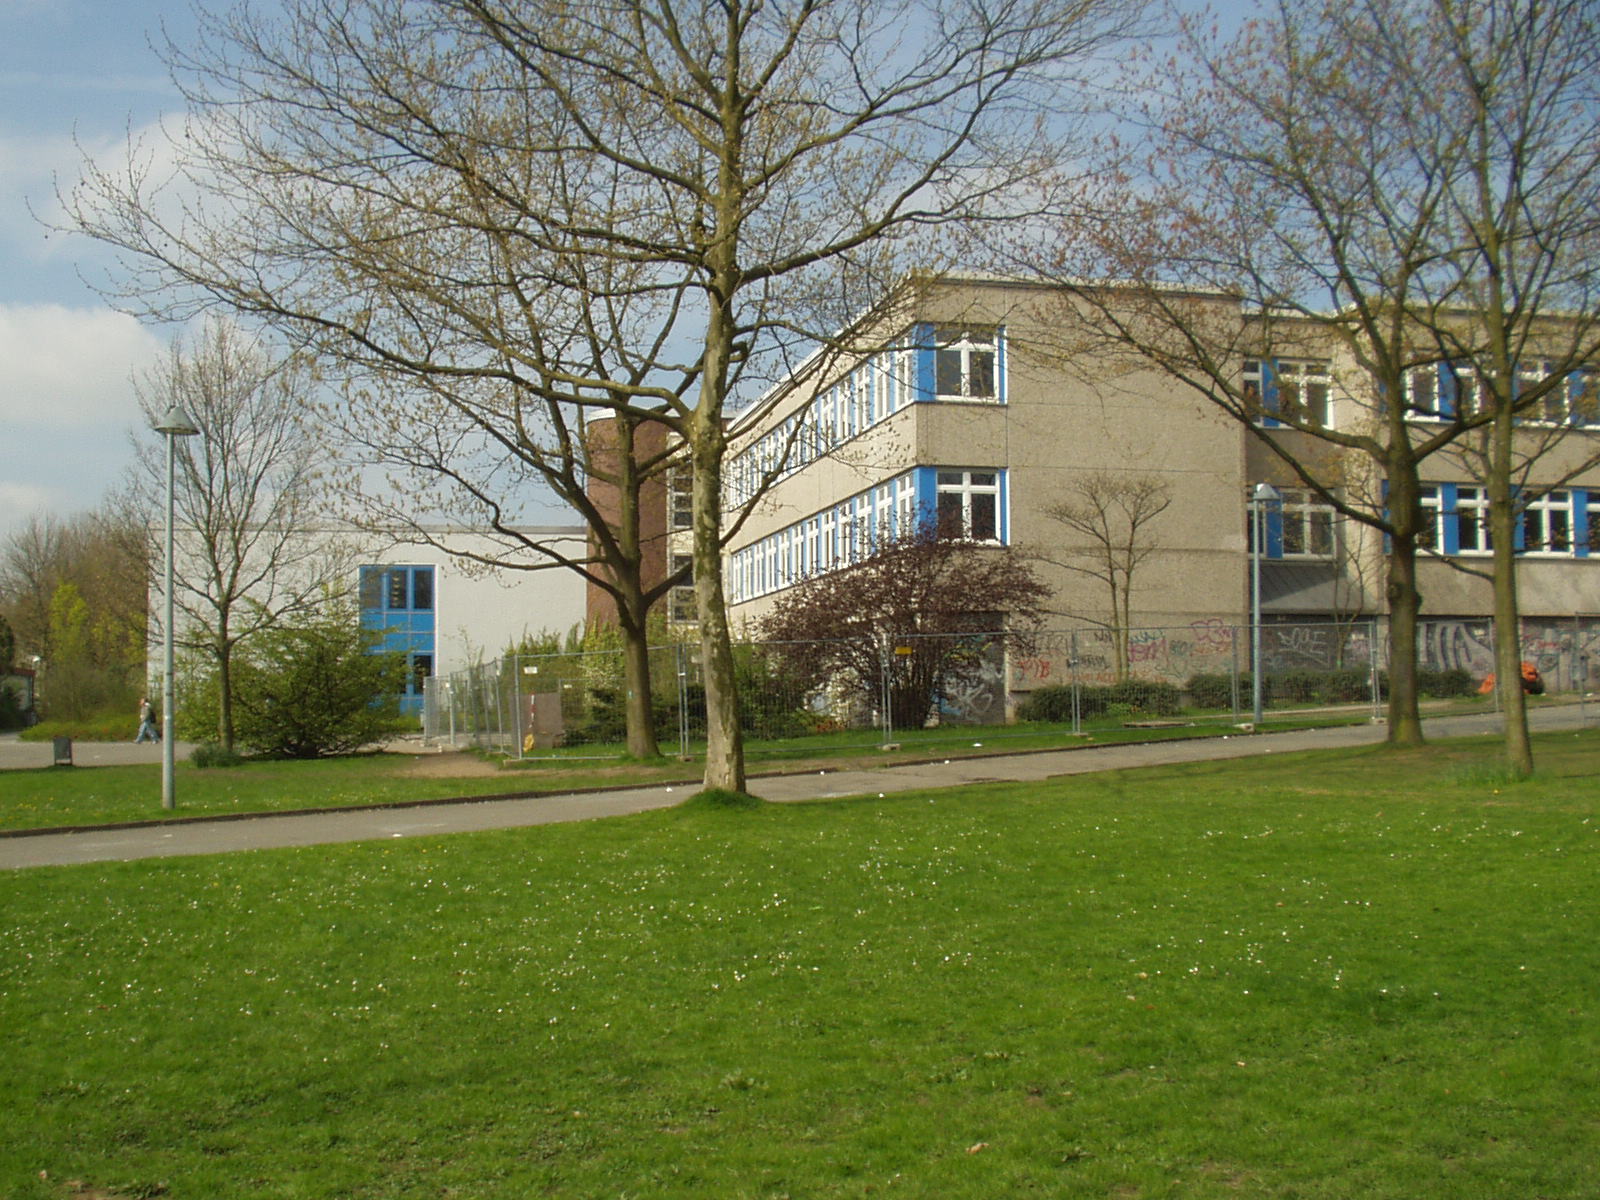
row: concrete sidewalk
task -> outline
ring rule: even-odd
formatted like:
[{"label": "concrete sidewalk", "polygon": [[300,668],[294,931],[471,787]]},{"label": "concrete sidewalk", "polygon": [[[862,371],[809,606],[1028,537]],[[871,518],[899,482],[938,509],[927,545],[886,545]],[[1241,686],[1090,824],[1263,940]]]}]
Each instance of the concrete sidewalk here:
[{"label": "concrete sidewalk", "polygon": [[[246,819],[208,820],[0,838],[0,869],[193,855],[490,830],[588,819],[669,807],[699,789],[695,784],[506,800],[482,799],[416,807],[364,809],[312,814],[264,814]],[[1365,725],[1269,734],[1064,749],[1032,753],[752,778],[751,791],[770,801],[787,802],[951,787],[980,782],[1031,781],[1117,769],[1373,744],[1384,739],[1383,725]],[[1424,722],[1429,738],[1499,734],[1498,714],[1435,718]],[[1540,708],[1529,715],[1538,730],[1577,729],[1600,720],[1600,705]]]}]

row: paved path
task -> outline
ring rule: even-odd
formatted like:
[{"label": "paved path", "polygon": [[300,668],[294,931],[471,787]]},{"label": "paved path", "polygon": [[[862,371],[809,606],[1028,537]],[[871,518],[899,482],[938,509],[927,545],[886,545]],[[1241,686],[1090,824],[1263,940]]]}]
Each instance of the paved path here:
[{"label": "paved path", "polygon": [[[671,806],[698,788],[678,785],[511,800],[474,800],[420,807],[365,809],[312,814],[264,814],[258,817],[0,838],[0,869],[203,854],[511,828],[623,814]],[[1134,767],[1371,744],[1383,740],[1383,725],[1361,725],[1326,729],[1075,749],[754,778],[750,790],[770,801],[792,801],[887,793],[998,781],[1040,781],[1068,775]],[[1600,721],[1600,704],[1534,710],[1530,721],[1540,730],[1575,728]],[[1492,715],[1433,718],[1424,725],[1432,738],[1498,733],[1500,721]],[[0,765],[10,747],[0,742]]]}]

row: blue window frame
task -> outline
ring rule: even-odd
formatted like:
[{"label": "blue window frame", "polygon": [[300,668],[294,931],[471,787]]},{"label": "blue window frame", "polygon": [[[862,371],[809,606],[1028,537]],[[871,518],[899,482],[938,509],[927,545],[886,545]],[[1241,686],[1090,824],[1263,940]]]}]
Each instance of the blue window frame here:
[{"label": "blue window frame", "polygon": [[375,631],[379,635],[373,652],[399,652],[406,656],[407,670],[400,702],[402,712],[419,713],[422,708],[424,680],[433,673],[436,649],[435,567],[411,565],[362,566],[359,576],[360,621],[363,628]]}]

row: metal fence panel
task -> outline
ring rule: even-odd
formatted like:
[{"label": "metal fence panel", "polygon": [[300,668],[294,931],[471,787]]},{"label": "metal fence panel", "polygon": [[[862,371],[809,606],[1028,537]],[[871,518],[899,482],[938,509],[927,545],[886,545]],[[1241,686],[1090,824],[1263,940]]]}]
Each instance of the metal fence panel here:
[{"label": "metal fence panel", "polygon": [[[791,752],[806,738],[820,745],[822,735],[929,739],[982,728],[990,738],[1055,721],[1080,732],[1087,724],[1237,722],[1251,704],[1251,628],[1215,617],[1175,627],[1115,631],[1099,628],[942,634],[885,631],[865,640],[835,639],[801,643],[745,643],[735,647],[740,724],[747,741]],[[424,738],[431,743],[488,747],[519,757],[614,758],[625,754],[626,687],[622,648],[574,653],[508,656],[425,681]],[[1384,697],[1387,645],[1378,621],[1267,623],[1261,627],[1264,697],[1278,712],[1288,707],[1357,706],[1377,714]],[[705,680],[697,644],[674,642],[649,648],[651,710],[660,751],[691,757],[703,747],[706,730]],[[1553,692],[1588,690],[1600,668],[1600,617],[1526,621],[1521,651]],[[1491,623],[1432,619],[1423,622],[1419,665],[1458,690],[1472,690],[1494,667]]]}]

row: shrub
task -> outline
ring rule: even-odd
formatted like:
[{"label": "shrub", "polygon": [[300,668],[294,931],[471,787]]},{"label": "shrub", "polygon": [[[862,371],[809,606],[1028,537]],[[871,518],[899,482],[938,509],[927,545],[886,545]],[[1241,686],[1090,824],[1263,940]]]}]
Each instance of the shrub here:
[{"label": "shrub", "polygon": [[27,725],[19,691],[8,682],[0,680],[0,731],[20,729]]},{"label": "shrub", "polygon": [[1071,721],[1073,716],[1073,688],[1063,685],[1048,685],[1037,688],[1017,706],[1018,720],[1061,723]]},{"label": "shrub", "polygon": [[119,710],[96,713],[78,720],[53,719],[40,722],[20,733],[21,740],[36,742],[49,741],[56,737],[69,737],[76,741],[89,742],[112,742],[131,741],[137,729],[137,716]]},{"label": "shrub", "polygon": [[1478,685],[1468,670],[1458,668],[1441,670],[1418,670],[1418,689],[1421,694],[1435,698],[1471,697],[1478,694]]},{"label": "shrub", "polygon": [[[1232,710],[1235,700],[1234,684],[1232,675],[1217,673],[1196,673],[1185,683],[1184,689],[1192,699],[1195,706],[1202,709]],[[1240,677],[1238,696],[1249,696],[1250,685],[1249,675]]]},{"label": "shrub", "polygon": [[404,655],[372,652],[379,635],[360,627],[356,612],[347,604],[331,604],[322,611],[258,634],[234,666],[238,687],[235,718],[237,740],[244,748],[272,757],[307,758],[348,753],[387,736],[397,715],[399,694],[405,679]]},{"label": "shrub", "polygon": [[[1082,685],[1078,690],[1079,714],[1083,720],[1104,716],[1127,717],[1176,715],[1181,709],[1179,690],[1174,685],[1163,682],[1131,680],[1107,686]],[[1017,707],[1018,720],[1056,722],[1069,722],[1072,718],[1072,687],[1055,685],[1038,688]]]},{"label": "shrub", "polygon": [[239,766],[244,762],[243,756],[214,742],[204,742],[194,747],[189,756],[192,764],[199,769]]}]

